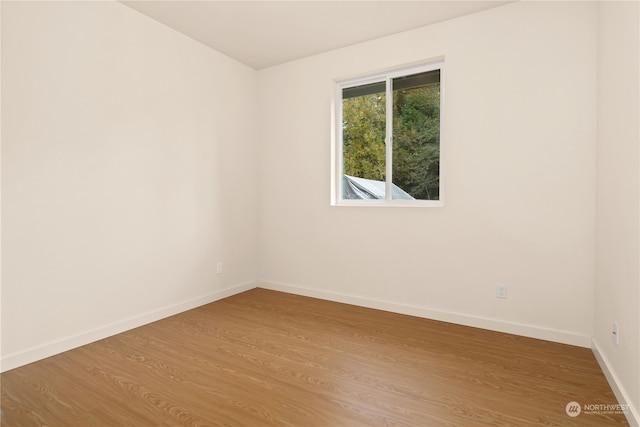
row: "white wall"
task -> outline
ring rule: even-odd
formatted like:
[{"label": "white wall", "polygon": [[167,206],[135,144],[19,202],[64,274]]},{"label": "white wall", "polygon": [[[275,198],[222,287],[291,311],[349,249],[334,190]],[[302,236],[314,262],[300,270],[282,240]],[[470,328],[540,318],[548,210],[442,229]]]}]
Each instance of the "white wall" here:
[{"label": "white wall", "polygon": [[[257,247],[255,123],[256,72],[118,3],[114,2],[2,2],[2,353],[4,370],[250,287],[257,276]],[[216,261],[224,262],[224,274],[216,275]]]},{"label": "white wall", "polygon": [[[262,286],[442,319],[580,345],[589,346],[592,333],[594,273],[597,11],[595,3],[551,2],[521,2],[262,70],[259,74],[260,158],[259,276]],[[443,141],[446,202],[445,208],[359,208],[330,206],[330,127],[334,80],[437,57],[445,55]],[[495,299],[495,285],[508,284],[508,300]]]},{"label": "white wall", "polygon": [[[597,242],[594,337],[595,349],[606,364],[605,370],[617,380],[619,398],[634,406],[636,423],[640,422],[640,302],[640,88],[639,80],[640,72],[640,8],[638,2],[602,2],[599,6],[599,39],[597,182]],[[614,346],[611,331],[614,320],[619,322],[620,346]]]}]

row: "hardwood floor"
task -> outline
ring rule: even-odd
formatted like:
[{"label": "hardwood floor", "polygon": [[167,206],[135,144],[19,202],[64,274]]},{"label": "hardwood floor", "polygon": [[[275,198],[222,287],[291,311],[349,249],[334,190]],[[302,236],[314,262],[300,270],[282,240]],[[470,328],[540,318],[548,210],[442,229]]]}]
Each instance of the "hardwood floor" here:
[{"label": "hardwood floor", "polygon": [[627,425],[624,414],[581,414],[573,419],[564,410],[570,400],[585,404],[613,404],[617,403],[590,349],[586,349],[260,289],[255,289],[2,374],[1,427],[54,426],[302,426],[590,426]]}]

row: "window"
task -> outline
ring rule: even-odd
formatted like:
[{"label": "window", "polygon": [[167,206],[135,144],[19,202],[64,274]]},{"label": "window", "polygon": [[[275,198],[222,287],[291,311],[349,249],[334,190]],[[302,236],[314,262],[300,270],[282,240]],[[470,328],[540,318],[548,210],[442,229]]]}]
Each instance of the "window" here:
[{"label": "window", "polygon": [[441,86],[442,63],[438,63],[395,71],[338,83],[337,109],[337,136],[334,196],[334,204],[345,205],[384,205],[443,206],[442,191],[440,134]]}]

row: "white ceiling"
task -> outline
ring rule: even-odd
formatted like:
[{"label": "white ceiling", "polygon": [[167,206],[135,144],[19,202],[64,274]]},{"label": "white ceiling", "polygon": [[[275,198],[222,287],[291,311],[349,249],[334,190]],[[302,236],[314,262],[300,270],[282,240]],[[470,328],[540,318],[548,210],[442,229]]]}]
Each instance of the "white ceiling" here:
[{"label": "white ceiling", "polygon": [[140,0],[120,2],[255,69],[260,69],[364,41],[400,32],[502,5],[510,1],[459,1],[455,0],[439,1],[333,1],[329,0],[319,1],[173,1]]}]

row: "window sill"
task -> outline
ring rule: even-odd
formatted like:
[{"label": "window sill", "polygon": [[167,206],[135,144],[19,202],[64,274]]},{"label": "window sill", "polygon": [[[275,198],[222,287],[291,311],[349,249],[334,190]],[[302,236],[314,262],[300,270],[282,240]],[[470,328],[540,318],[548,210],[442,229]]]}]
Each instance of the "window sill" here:
[{"label": "window sill", "polygon": [[340,206],[355,207],[393,207],[426,208],[444,207],[444,201],[440,200],[374,200],[341,200],[332,203],[332,206],[342,207]]}]

